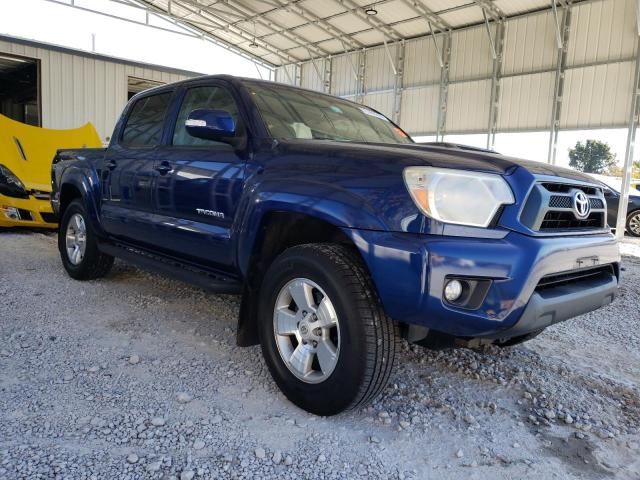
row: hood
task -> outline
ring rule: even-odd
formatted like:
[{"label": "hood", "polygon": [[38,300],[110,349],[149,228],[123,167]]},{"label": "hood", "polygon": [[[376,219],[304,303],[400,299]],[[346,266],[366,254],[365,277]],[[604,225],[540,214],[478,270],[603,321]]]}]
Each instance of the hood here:
[{"label": "hood", "polygon": [[18,177],[29,191],[34,190],[51,192],[51,164],[57,149],[96,147],[102,146],[99,136],[90,122],[79,128],[66,130],[45,129],[21,123],[0,115],[0,162]]},{"label": "hood", "polygon": [[587,183],[596,183],[590,176],[567,168],[559,167],[540,162],[520,159],[485,150],[453,144],[424,145],[416,144],[370,144],[316,140],[288,140],[281,142],[280,147],[286,151],[293,153],[312,154],[372,161],[398,162],[403,166],[428,166],[466,170],[509,175],[518,167],[522,167],[535,175],[544,175],[561,177]]}]

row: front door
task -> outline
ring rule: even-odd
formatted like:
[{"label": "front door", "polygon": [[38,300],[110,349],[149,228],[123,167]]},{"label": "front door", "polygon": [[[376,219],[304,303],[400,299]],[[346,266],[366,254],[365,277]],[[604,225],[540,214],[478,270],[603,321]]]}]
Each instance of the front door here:
[{"label": "front door", "polygon": [[154,206],[152,199],[152,188],[158,175],[155,165],[155,151],[162,138],[163,129],[172,95],[171,90],[161,93],[140,98],[128,111],[127,119],[120,138],[115,140],[108,149],[100,170],[102,190],[101,222],[106,232],[115,237],[119,237],[135,243],[146,244],[152,231],[152,213]]},{"label": "front door", "polygon": [[240,144],[247,135],[236,103],[230,91],[221,84],[207,84],[188,88],[183,92],[175,125],[165,145],[158,148],[155,167],[159,172],[155,188],[156,233],[154,237],[157,246],[168,252],[180,252],[181,256],[186,254],[194,261],[225,270],[233,264],[231,248],[230,232],[243,187],[245,162],[238,153],[237,148],[226,143],[192,137],[186,130],[185,123],[190,112],[199,108],[224,110],[234,118],[236,125],[236,136]]}]

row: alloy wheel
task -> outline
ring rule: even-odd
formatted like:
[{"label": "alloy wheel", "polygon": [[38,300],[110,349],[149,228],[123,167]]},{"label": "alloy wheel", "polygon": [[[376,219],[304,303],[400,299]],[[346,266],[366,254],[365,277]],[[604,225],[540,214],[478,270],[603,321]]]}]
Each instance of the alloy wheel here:
[{"label": "alloy wheel", "polygon": [[629,230],[634,234],[638,236],[640,236],[640,212],[636,212],[638,213],[633,214],[629,220],[628,225]]},{"label": "alloy wheel", "polygon": [[326,380],[334,370],[338,361],[340,348],[340,335],[338,318],[333,304],[325,292],[314,282],[305,278],[295,278],[283,286],[277,297],[273,317],[273,329],[279,354],[287,367],[297,378],[306,383],[320,383]]},{"label": "alloy wheel", "polygon": [[67,226],[65,243],[68,260],[74,265],[79,265],[82,261],[84,257],[86,249],[86,227],[84,219],[81,215],[76,213],[70,218]]}]

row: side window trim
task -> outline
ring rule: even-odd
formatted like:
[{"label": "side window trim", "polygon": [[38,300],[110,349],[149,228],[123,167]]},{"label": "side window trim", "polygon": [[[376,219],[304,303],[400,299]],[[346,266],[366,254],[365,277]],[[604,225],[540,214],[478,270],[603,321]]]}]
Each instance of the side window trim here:
[{"label": "side window trim", "polygon": [[[179,113],[188,90],[194,86],[189,86],[181,86],[174,95],[174,102],[172,106],[170,118],[166,127],[167,130],[163,138],[162,146],[173,148],[173,138],[178,119]],[[198,84],[197,86],[207,86],[211,84]]]},{"label": "side window trim", "polygon": [[[138,98],[133,102],[129,103],[126,110],[123,115],[121,128],[119,130],[116,143],[120,148],[133,149],[145,149],[150,150],[158,147],[164,144],[167,126],[169,122],[175,103],[177,88],[170,89],[167,89],[160,92],[147,94]],[[128,144],[123,141],[124,134],[132,113],[136,105],[141,101],[156,95],[168,94],[170,95],[169,102],[162,125],[162,129],[159,141],[153,145],[132,145]]]}]

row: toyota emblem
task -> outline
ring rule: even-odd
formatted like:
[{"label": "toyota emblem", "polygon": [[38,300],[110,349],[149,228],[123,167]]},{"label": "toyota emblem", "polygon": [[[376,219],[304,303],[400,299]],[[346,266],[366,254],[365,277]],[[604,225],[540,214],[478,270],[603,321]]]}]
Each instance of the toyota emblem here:
[{"label": "toyota emblem", "polygon": [[583,191],[577,190],[573,196],[573,207],[576,218],[581,219],[585,219],[590,213],[590,203],[589,199]]}]

